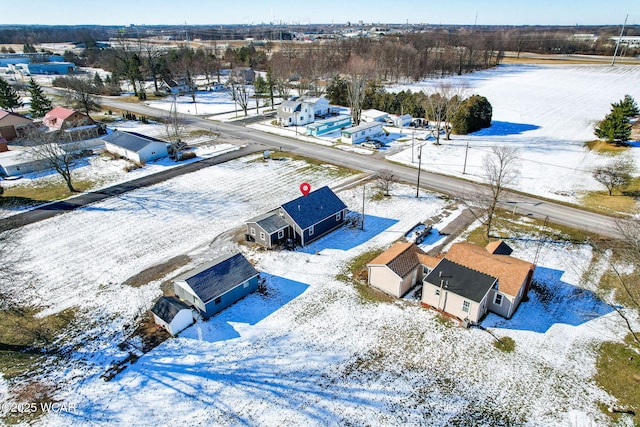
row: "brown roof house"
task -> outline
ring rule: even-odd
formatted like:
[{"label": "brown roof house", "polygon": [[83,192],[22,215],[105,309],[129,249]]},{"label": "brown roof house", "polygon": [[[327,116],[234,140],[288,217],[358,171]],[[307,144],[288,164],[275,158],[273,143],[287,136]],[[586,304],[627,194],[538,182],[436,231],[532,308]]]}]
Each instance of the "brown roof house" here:
[{"label": "brown roof house", "polygon": [[43,124],[51,129],[60,130],[65,130],[65,129],[81,127],[96,124],[88,115],[72,110],[58,106],[46,113],[43,119]]},{"label": "brown roof house", "polygon": [[34,125],[33,124],[32,120],[26,117],[16,113],[0,110],[0,138],[10,141],[22,135],[21,132]]},{"label": "brown roof house", "polygon": [[368,284],[386,293],[396,297],[401,297],[417,284],[421,282],[425,273],[436,265],[438,260],[425,254],[419,247],[412,243],[402,242],[398,242],[372,260],[367,266],[368,272]]},{"label": "brown roof house", "polygon": [[452,246],[441,261],[423,279],[422,304],[436,309],[471,323],[477,323],[490,311],[507,318],[511,317],[528,292],[535,267],[532,263],[510,256],[512,250],[505,242],[497,241],[483,247],[465,242],[457,243]]}]

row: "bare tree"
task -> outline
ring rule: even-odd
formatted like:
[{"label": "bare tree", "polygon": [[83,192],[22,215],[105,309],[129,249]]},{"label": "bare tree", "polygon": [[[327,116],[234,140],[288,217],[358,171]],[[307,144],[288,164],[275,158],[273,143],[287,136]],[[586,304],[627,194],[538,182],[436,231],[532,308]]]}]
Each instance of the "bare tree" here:
[{"label": "bare tree", "polygon": [[445,115],[445,139],[450,141],[450,136],[453,129],[452,124],[453,119],[458,112],[467,95],[467,88],[464,84],[455,86],[449,85],[443,85],[441,86],[443,93],[447,105]]},{"label": "bare tree", "polygon": [[96,88],[90,79],[74,77],[64,78],[64,84],[67,90],[66,98],[72,107],[84,113],[90,117],[90,113],[96,111],[100,110],[101,106],[96,95]]},{"label": "bare tree", "polygon": [[244,84],[234,83],[236,84],[232,84],[232,94],[234,99],[238,104],[243,111],[245,116],[249,115],[248,114],[248,107],[250,99],[249,94],[248,85]]},{"label": "bare tree", "polygon": [[361,57],[353,56],[347,64],[347,72],[348,76],[347,81],[347,97],[349,106],[351,110],[352,119],[354,126],[360,125],[362,108],[366,92],[366,85],[370,72],[373,67],[370,61],[368,61]]},{"label": "bare tree", "polygon": [[45,132],[39,129],[34,128],[26,134],[22,141],[36,161],[41,162],[45,166],[53,170],[63,178],[67,187],[70,192],[77,192],[73,185],[72,175],[74,170],[81,160],[84,146],[82,141],[63,142],[59,132]]},{"label": "bare tree", "polygon": [[634,164],[632,159],[627,157],[619,157],[614,159],[604,166],[594,169],[592,175],[595,180],[606,187],[610,196],[612,196],[613,191],[627,186],[632,181],[632,173],[634,170]]},{"label": "bare tree", "polygon": [[386,169],[378,172],[375,177],[378,187],[383,191],[385,196],[389,196],[390,191],[394,183],[397,182],[397,178],[393,172],[393,171]]},{"label": "bare tree", "polygon": [[181,117],[177,111],[176,98],[174,94],[172,103],[168,114],[164,121],[166,137],[171,146],[170,151],[176,160],[179,160],[180,156],[180,152],[183,147],[182,141],[181,140],[183,132],[186,126],[185,120]]},{"label": "bare tree", "polygon": [[519,178],[518,159],[518,153],[515,148],[507,146],[494,146],[490,154],[484,156],[483,162],[484,170],[484,177],[488,185],[487,190],[471,196],[464,203],[468,205],[470,211],[477,219],[482,221],[485,228],[485,237],[489,238],[494,222],[497,209],[508,186],[514,183]]}]

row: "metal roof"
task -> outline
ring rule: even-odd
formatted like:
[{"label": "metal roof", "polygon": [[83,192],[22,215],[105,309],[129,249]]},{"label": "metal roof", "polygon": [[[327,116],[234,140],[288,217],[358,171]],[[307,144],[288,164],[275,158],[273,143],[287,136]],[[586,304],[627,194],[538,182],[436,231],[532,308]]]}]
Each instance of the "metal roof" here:
[{"label": "metal roof", "polygon": [[280,217],[276,211],[271,211],[273,212],[266,213],[248,220],[247,223],[255,223],[257,224],[268,233],[271,234],[288,227],[289,225],[284,219]]},{"label": "metal roof", "polygon": [[255,269],[241,253],[224,255],[196,269],[182,275],[173,280],[177,281],[185,281],[195,293],[205,304],[222,295],[255,276],[259,274]]},{"label": "metal roof", "polygon": [[166,142],[160,140],[155,138],[132,132],[126,132],[116,130],[103,138],[103,140],[117,146],[133,152],[137,152],[151,144],[156,143],[162,143],[166,145]]},{"label": "metal roof", "polygon": [[306,196],[299,197],[282,205],[282,207],[301,229],[306,229],[339,212],[346,209],[346,205],[335,194],[327,185],[310,193]]}]

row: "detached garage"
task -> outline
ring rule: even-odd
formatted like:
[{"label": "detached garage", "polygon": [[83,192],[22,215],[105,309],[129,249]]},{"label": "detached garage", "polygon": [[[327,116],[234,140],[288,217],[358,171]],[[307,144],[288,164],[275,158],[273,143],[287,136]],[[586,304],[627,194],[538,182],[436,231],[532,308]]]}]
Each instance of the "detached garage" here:
[{"label": "detached garage", "polygon": [[159,298],[151,310],[156,324],[167,330],[170,334],[174,336],[192,324],[194,320],[192,309],[177,298],[164,296]]},{"label": "detached garage", "polygon": [[142,164],[168,156],[167,143],[161,140],[155,138],[132,132],[117,131],[117,130],[103,138],[106,150],[126,158],[134,162]]}]

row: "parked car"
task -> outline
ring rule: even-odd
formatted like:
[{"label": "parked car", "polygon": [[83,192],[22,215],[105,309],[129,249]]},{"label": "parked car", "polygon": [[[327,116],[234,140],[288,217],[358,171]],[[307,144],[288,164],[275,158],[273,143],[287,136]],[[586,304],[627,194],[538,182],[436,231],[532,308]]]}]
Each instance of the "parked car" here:
[{"label": "parked car", "polygon": [[361,145],[368,148],[377,149],[381,148],[384,145],[380,142],[375,140],[370,140],[365,142]]}]

